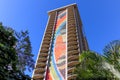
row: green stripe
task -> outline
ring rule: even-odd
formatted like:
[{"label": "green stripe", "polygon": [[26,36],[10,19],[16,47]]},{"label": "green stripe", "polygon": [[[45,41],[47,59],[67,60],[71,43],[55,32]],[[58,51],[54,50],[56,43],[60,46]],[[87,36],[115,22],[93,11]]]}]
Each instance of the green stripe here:
[{"label": "green stripe", "polygon": [[51,62],[50,73],[55,80],[59,80],[59,78],[55,72],[55,70],[51,61],[50,64]]}]

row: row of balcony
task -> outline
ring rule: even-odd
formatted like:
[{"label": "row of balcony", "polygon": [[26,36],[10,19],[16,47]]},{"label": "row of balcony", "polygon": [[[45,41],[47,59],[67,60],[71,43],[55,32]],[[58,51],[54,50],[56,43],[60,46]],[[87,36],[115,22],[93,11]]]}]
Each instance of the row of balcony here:
[{"label": "row of balcony", "polygon": [[49,21],[46,31],[42,45],[39,57],[37,61],[37,64],[35,68],[34,73],[33,80],[43,80],[44,79],[44,75],[43,74],[45,73],[46,69],[46,65],[48,61],[47,62],[48,58],[48,55],[50,54],[48,54],[50,46],[51,39],[53,27],[54,25],[55,14],[52,14]]},{"label": "row of balcony", "polygon": [[48,53],[49,49],[48,47],[47,49],[48,45],[47,46],[43,45],[44,46],[47,48],[42,47],[44,48],[41,48],[40,54],[38,60],[37,59],[37,64],[35,68],[33,79],[37,80],[36,79],[42,80],[41,79],[43,80],[44,77],[43,73],[44,75],[46,64],[48,63],[46,63],[48,59]]},{"label": "row of balcony", "polygon": [[71,8],[68,8],[68,46],[67,44],[68,48],[68,80],[75,79],[76,78],[76,74],[74,74],[75,66],[80,63],[79,62],[78,59],[79,61],[79,57],[78,54],[79,56],[78,46],[79,48],[78,44],[78,40],[77,35],[78,37],[77,32],[77,30],[75,20],[73,9],[73,7],[69,7]]},{"label": "row of balcony", "polygon": [[38,79],[43,80],[44,76],[43,73],[44,75],[46,64],[46,62],[40,62],[39,64],[38,62],[34,71],[34,73],[33,80],[34,80]]}]

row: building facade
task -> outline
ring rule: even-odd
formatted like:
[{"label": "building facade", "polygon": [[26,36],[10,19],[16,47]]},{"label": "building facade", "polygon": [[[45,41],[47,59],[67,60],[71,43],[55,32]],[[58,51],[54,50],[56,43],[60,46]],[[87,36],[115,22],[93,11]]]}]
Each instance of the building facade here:
[{"label": "building facade", "polygon": [[56,9],[48,12],[49,16],[48,22],[46,28],[43,38],[41,46],[37,59],[35,66],[35,67],[32,78],[34,80],[71,80],[75,79],[76,75],[74,72],[75,67],[79,62],[79,56],[82,51],[87,50],[88,50],[88,46],[86,38],[83,32],[82,25],[82,24],[78,10],[77,6],[76,4],[72,4],[61,8]]}]

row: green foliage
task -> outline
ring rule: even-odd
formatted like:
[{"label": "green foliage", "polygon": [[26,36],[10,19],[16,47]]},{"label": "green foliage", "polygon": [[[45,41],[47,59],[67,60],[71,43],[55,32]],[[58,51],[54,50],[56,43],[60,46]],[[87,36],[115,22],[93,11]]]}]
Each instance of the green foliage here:
[{"label": "green foliage", "polygon": [[78,64],[77,67],[75,71],[75,72],[77,75],[77,80],[84,80],[82,79],[87,80],[92,80],[95,79],[93,80],[104,79],[108,79],[113,78],[110,76],[114,75],[109,71],[104,69],[102,65],[103,60],[101,56],[94,52],[88,51],[84,51],[80,56],[79,58],[80,60],[79,66]]},{"label": "green foliage", "polygon": [[18,66],[18,67],[23,73],[26,69],[27,68],[30,72],[32,68],[33,70],[34,66],[34,61],[32,57],[33,57],[31,43],[30,44],[30,39],[28,33],[29,35],[28,31],[21,31],[20,33],[16,32],[15,31],[15,35],[17,39],[16,48],[15,46],[16,50],[17,54],[18,54],[18,58],[19,62],[17,66]]},{"label": "green foliage", "polygon": [[118,69],[120,72],[120,40],[115,40],[111,42],[107,45],[105,47],[103,50],[104,54],[104,57],[108,63],[114,65],[114,68]]},{"label": "green foliage", "polygon": [[13,35],[12,32],[8,31],[6,31],[2,25],[1,23],[0,26],[0,78],[3,79],[6,77],[6,78],[9,77],[10,70],[13,69],[11,70],[16,70],[16,67],[15,66],[17,62],[17,56],[15,50],[15,48],[13,46],[15,45],[16,39]]},{"label": "green foliage", "polygon": [[75,71],[75,72],[77,75],[77,80],[119,80],[118,77],[119,79],[119,75],[118,75],[120,72],[120,40],[115,40],[111,42],[107,45],[105,47],[103,50],[103,54],[105,55],[98,55],[97,53],[89,51],[85,51],[80,55],[79,60],[80,62]]},{"label": "green foliage", "polygon": [[13,30],[14,29],[8,28],[3,26],[1,22],[0,25],[0,80],[30,80],[30,77],[29,76],[24,74],[24,72],[26,69],[26,67],[31,68],[33,69],[34,61],[32,58],[33,57],[31,45],[29,38],[28,33],[27,31],[23,32],[23,31],[19,33],[21,35],[17,35],[18,33]]}]

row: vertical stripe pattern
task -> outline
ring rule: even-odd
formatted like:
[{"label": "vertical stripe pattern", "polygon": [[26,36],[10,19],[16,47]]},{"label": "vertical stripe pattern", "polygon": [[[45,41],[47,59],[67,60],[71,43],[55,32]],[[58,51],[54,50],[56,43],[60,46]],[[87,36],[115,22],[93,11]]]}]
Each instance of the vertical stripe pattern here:
[{"label": "vertical stripe pattern", "polygon": [[66,56],[66,44],[67,40],[66,35],[66,16],[67,18],[66,14],[66,10],[61,10],[63,11],[59,11],[57,15],[57,18],[55,28],[54,40],[52,44],[51,58],[50,65],[49,70],[48,68],[48,73],[47,80],[65,80],[66,78],[66,59],[67,61]]}]

